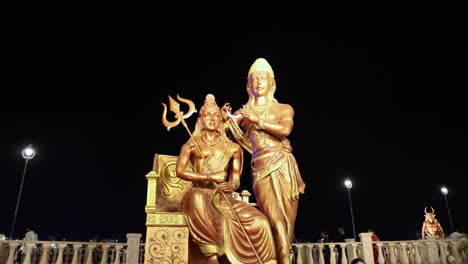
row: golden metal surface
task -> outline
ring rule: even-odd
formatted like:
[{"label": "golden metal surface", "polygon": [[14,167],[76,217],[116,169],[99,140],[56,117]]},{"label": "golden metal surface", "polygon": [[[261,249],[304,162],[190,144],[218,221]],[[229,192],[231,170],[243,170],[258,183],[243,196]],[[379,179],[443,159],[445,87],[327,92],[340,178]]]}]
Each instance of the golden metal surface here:
[{"label": "golden metal surface", "polygon": [[188,263],[188,255],[189,251],[188,242],[188,238],[189,234],[188,227],[148,227],[147,229],[145,255],[145,264],[170,263],[177,263],[184,264]]},{"label": "golden metal surface", "polygon": [[[147,215],[146,220],[146,225],[145,264],[150,263],[154,264],[159,263],[179,263],[183,264],[188,263],[188,257],[189,243],[188,238],[189,234],[187,224],[184,216],[179,210],[180,201],[186,191],[191,188],[192,183],[176,177],[175,170],[175,165],[177,160],[177,156],[156,154],[154,158],[153,170],[146,175],[148,184],[147,191],[147,203],[145,209]],[[190,164],[189,169],[194,169]]]},{"label": "golden metal surface", "polygon": [[[278,263],[290,264],[292,256],[292,241],[300,194],[304,193],[305,186],[291,147],[288,137],[293,130],[294,122],[294,108],[289,104],[281,103],[275,98],[276,84],[273,71],[267,60],[258,57],[249,69],[246,88],[249,98],[245,104],[232,115],[227,114],[230,109],[226,103],[223,107],[223,118],[227,119],[226,126],[231,136],[247,151],[252,154],[251,167],[253,187],[257,200],[258,205],[268,218],[273,231]],[[228,119],[229,116],[237,117]]]},{"label": "golden metal surface", "polygon": [[[185,180],[194,182],[193,186],[184,196],[181,202],[181,209],[187,219],[192,241],[197,244],[206,261],[201,263],[217,263],[218,258],[225,255],[231,264],[252,264],[275,263],[276,257],[273,236],[268,220],[258,209],[248,204],[233,198],[232,192],[240,186],[240,178],[242,173],[243,151],[240,145],[233,142],[227,137],[223,129],[222,113],[216,103],[214,95],[208,94],[205,99],[205,104],[201,107],[199,118],[193,133],[188,141],[181,147],[177,163],[177,176]],[[189,164],[194,164],[195,171],[186,169]]]},{"label": "golden metal surface", "polygon": [[442,239],[446,237],[446,236],[440,223],[435,217],[436,215],[434,210],[431,206],[431,212],[427,212],[427,206],[424,210],[425,214],[425,219],[422,226],[422,239],[425,239],[426,236],[433,236],[438,239]]},{"label": "golden metal surface", "polygon": [[152,214],[148,214],[147,216],[146,225],[149,226],[160,226],[158,225],[167,226],[186,226],[187,224],[185,218],[183,214],[178,212],[158,212],[160,213]]},{"label": "golden metal surface", "polygon": [[191,100],[185,99],[177,95],[178,100],[187,104],[189,108],[189,110],[184,114],[185,113],[180,110],[180,104],[176,101],[170,96],[168,96],[169,98],[169,104],[170,109],[175,115],[176,120],[171,122],[167,120],[167,108],[166,104],[162,103],[163,107],[162,123],[166,127],[168,131],[173,127],[177,126],[181,122],[185,124],[184,119],[190,117],[193,113],[197,112],[197,111],[194,104]]}]

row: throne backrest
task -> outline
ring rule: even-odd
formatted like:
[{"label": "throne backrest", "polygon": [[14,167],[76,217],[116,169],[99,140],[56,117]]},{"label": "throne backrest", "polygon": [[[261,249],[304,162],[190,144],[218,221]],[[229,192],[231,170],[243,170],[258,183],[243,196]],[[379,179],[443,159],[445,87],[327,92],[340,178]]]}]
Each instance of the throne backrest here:
[{"label": "throne backrest", "polygon": [[[147,177],[151,174],[151,178],[156,179],[148,182],[147,212],[179,212],[180,203],[184,195],[192,186],[192,182],[178,178],[176,174],[176,165],[178,156],[171,155],[155,154],[154,159],[152,172]],[[257,204],[249,201],[251,194],[247,190],[243,190],[241,193],[233,192],[232,195],[237,199],[245,202],[254,206]],[[188,169],[193,171],[193,165],[189,163]]]},{"label": "throne backrest", "polygon": [[[156,172],[156,210],[158,212],[175,212],[180,211],[179,208],[180,203],[183,196],[192,186],[192,182],[183,180],[177,177],[176,172],[176,164],[178,156],[169,155],[155,154],[153,166],[153,171]],[[193,166],[189,164],[189,169],[193,171]]]}]

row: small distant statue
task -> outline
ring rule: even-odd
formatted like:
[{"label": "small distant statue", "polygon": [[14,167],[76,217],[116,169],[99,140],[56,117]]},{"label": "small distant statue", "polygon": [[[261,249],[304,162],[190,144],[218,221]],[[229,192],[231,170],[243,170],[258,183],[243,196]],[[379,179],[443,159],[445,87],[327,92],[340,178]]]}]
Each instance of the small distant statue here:
[{"label": "small distant statue", "polygon": [[446,237],[442,227],[437,219],[435,219],[435,212],[433,208],[431,206],[432,212],[427,212],[427,208],[426,206],[424,210],[425,214],[425,221],[423,222],[422,231],[422,239],[425,239],[426,236],[433,236],[437,238],[435,239],[442,239]]}]

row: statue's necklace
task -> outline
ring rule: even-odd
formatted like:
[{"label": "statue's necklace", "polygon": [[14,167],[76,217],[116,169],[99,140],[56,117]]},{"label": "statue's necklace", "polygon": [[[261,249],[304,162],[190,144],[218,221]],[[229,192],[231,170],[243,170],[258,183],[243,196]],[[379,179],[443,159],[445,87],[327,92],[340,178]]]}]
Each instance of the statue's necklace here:
[{"label": "statue's necklace", "polygon": [[262,115],[265,111],[270,105],[270,102],[260,105],[253,105],[251,106],[252,110],[258,114],[258,115]]},{"label": "statue's necklace", "polygon": [[201,135],[201,140],[206,144],[210,146],[214,146],[215,145],[219,142],[221,137],[219,136],[212,142],[205,141],[207,140],[202,136]]}]

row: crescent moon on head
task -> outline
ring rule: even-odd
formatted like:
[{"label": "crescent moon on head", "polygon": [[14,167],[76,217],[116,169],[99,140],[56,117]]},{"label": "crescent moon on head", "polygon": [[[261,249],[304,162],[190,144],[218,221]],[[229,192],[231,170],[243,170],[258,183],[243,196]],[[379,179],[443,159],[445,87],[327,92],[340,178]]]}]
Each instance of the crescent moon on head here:
[{"label": "crescent moon on head", "polygon": [[231,107],[228,107],[227,111],[226,112],[228,116],[229,117],[233,119],[237,119],[237,118],[241,117],[241,114],[239,114],[235,115],[231,114]]}]

